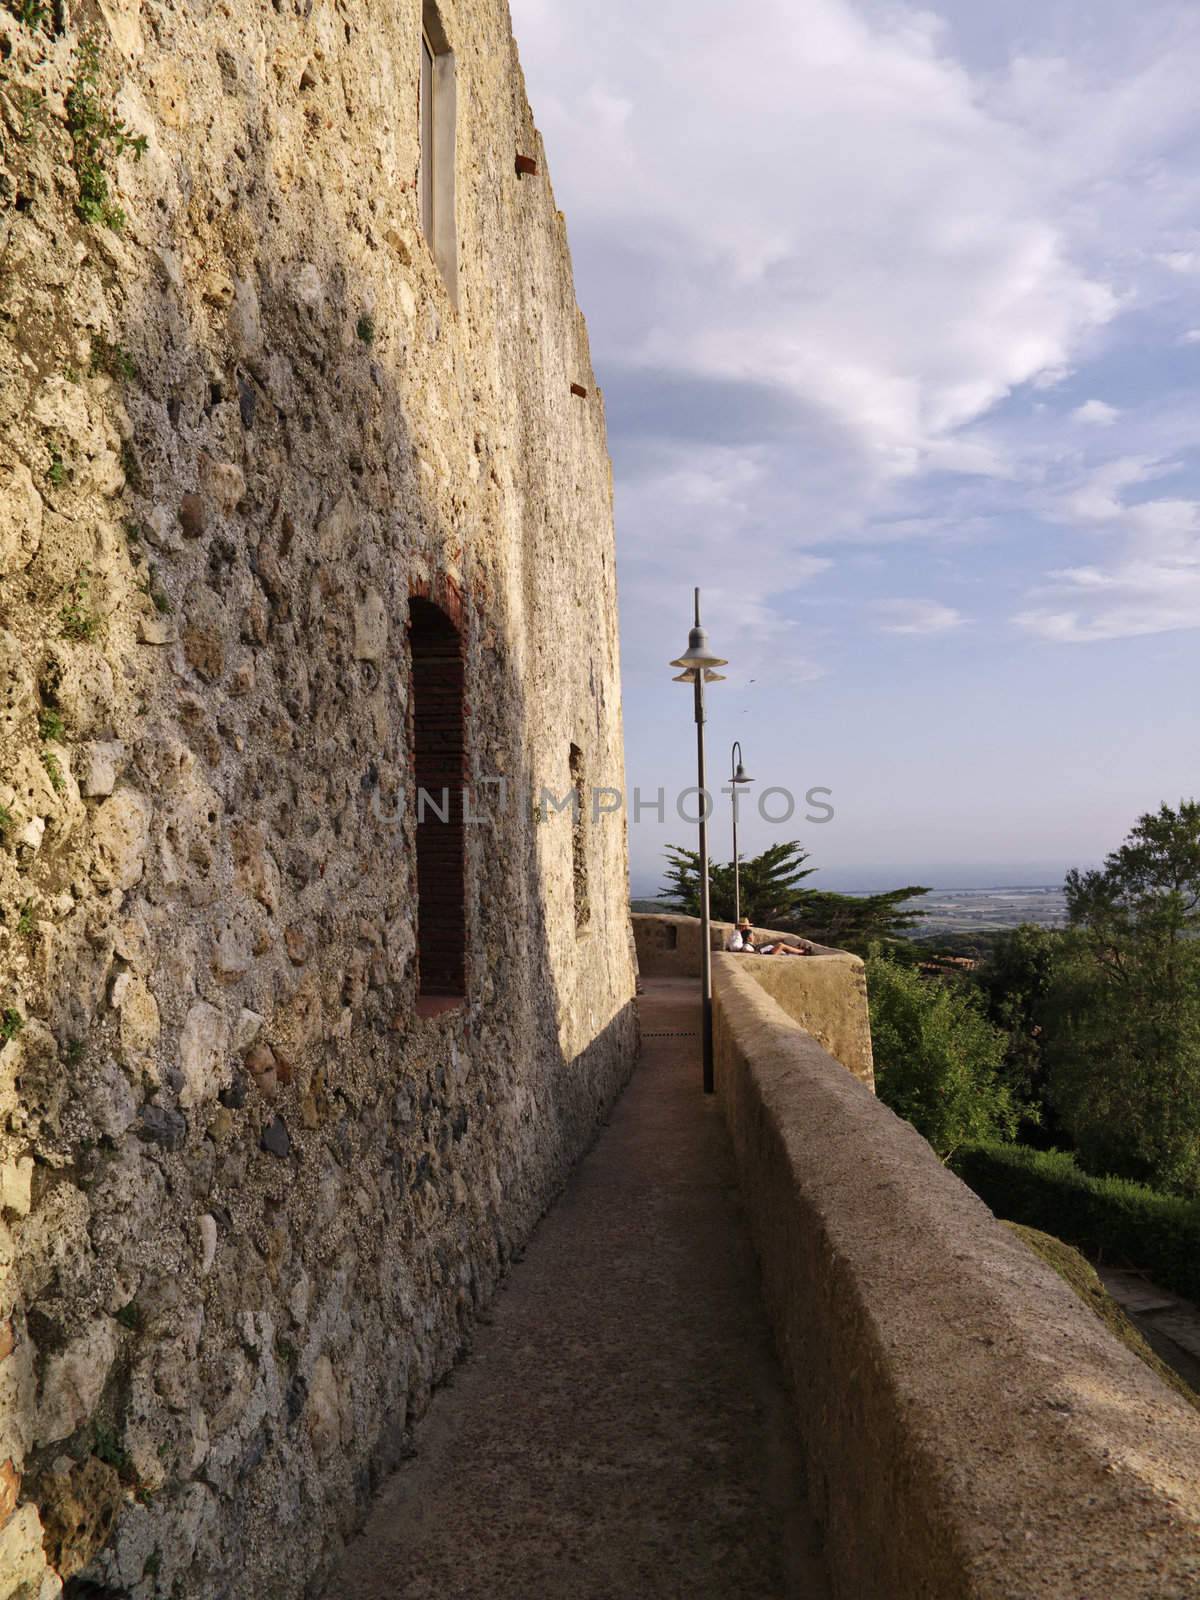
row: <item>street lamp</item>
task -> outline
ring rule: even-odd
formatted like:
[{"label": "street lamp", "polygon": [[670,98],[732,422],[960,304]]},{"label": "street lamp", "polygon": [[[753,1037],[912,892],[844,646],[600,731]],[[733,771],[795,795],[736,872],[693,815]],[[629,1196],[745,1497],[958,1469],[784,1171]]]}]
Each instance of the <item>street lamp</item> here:
[{"label": "street lamp", "polygon": [[674,681],[691,683],[694,687],[695,720],[697,732],[697,785],[700,803],[698,825],[701,868],[701,967],[703,1046],[703,1088],[706,1095],[714,1092],[711,961],[708,842],[707,834],[708,806],[705,772],[704,731],[704,686],[706,682],[725,681],[714,669],[727,663],[711,652],[705,630],[701,626],[700,589],[694,591],[695,620],[690,632],[687,652],[670,664],[682,670]]},{"label": "street lamp", "polygon": [[739,786],[751,784],[754,780],[744,772],[740,742],[734,741],[731,752],[731,788],[733,823],[733,846],[735,901],[735,923],[740,921],[741,916],[740,899],[740,864],[737,837]]}]

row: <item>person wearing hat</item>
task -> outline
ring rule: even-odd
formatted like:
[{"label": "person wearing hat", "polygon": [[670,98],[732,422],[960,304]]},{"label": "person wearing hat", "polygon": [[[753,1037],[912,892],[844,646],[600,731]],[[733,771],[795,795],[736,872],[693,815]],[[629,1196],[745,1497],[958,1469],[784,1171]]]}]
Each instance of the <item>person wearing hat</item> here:
[{"label": "person wearing hat", "polygon": [[756,945],[753,940],[753,928],[748,918],[742,917],[731,931],[725,946],[726,950],[731,952],[752,953],[768,956],[777,954],[797,956],[811,955],[813,947],[809,941],[802,940],[797,944],[775,942]]}]

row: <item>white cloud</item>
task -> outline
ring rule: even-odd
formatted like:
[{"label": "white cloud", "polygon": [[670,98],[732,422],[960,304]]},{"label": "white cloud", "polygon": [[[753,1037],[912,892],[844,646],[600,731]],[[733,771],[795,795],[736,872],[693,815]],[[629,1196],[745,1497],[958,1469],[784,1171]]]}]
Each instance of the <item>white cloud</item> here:
[{"label": "white cloud", "polygon": [[1189,250],[1176,250],[1159,254],[1157,258],[1161,264],[1178,274],[1188,276],[1200,274],[1200,252]]},{"label": "white cloud", "polygon": [[965,620],[958,610],[933,600],[896,598],[877,602],[873,608],[881,632],[899,635],[932,635],[945,633],[961,627]]},{"label": "white cloud", "polygon": [[1075,420],[1087,424],[1105,427],[1110,427],[1122,414],[1119,409],[1099,399],[1091,399],[1074,410],[1072,415]]},{"label": "white cloud", "polygon": [[[1154,521],[1183,513],[1130,506],[1123,492],[1168,470],[1134,434],[1137,425],[1115,382],[1106,399],[1013,421],[1023,388],[1047,392],[1087,366],[1106,327],[1126,309],[1180,305],[1191,295],[1198,185],[1180,152],[1197,126],[1195,37],[1182,10],[1176,27],[1113,7],[1106,39],[1073,23],[1086,48],[1018,54],[994,71],[973,73],[950,52],[956,36],[927,10],[900,0],[762,0],[754,13],[754,57],[741,60],[745,24],[733,0],[615,0],[587,9],[565,0],[511,0],[522,59],[571,235],[602,379],[619,368],[626,402],[668,374],[729,397],[709,406],[718,427],[689,435],[660,387],[632,439],[615,438],[623,610],[652,616],[686,574],[701,571],[728,600],[727,624],[788,654],[801,646],[783,613],[827,572],[813,547],[987,534],[1010,508],[1134,541]],[[792,413],[755,437],[741,436],[737,392],[771,388]],[[915,632],[953,629],[963,619],[930,601],[933,611],[873,620]],[[1109,463],[1086,459],[1099,437],[1118,444]]]},{"label": "white cloud", "polygon": [[1200,344],[1200,328],[1193,328],[1186,331],[1182,334],[1179,342],[1184,345],[1191,345]]}]

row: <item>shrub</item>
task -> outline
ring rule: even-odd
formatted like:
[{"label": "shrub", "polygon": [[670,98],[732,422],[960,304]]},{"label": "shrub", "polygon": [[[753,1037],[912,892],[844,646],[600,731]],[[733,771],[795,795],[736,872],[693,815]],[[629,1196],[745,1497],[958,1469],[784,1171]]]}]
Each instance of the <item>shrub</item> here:
[{"label": "shrub", "polygon": [[1037,1150],[1022,1145],[972,1144],[959,1149],[950,1165],[999,1217],[1047,1232],[1103,1259],[1130,1263],[1148,1272],[1158,1284],[1191,1299],[1200,1299],[1200,1202],[1163,1193],[1123,1178],[1091,1176],[1081,1171],[1071,1153]]},{"label": "shrub", "polygon": [[875,954],[867,962],[867,985],[878,1098],[915,1126],[944,1160],[963,1142],[1013,1136],[1020,1110],[1009,1084],[1001,1076],[1005,1038],[987,1021],[974,995],[940,983],[928,983],[916,971]]}]

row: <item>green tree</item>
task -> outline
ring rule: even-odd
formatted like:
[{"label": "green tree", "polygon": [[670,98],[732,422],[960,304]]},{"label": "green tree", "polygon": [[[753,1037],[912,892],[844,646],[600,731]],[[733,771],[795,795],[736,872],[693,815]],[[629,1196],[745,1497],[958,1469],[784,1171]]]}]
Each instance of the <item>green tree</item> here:
[{"label": "green tree", "polygon": [[1102,869],[1069,873],[1065,885],[1071,928],[1066,957],[1047,1001],[1047,1046],[1051,1098],[1076,1145],[1081,1165],[1096,1174],[1115,1173],[1186,1195],[1200,1195],[1200,803],[1188,801],[1140,817],[1122,847],[1108,856]]},{"label": "green tree", "polygon": [[[918,925],[926,913],[907,903],[930,892],[928,888],[916,885],[876,894],[856,896],[814,890],[805,892],[791,928],[818,943],[846,949],[865,957],[874,946],[899,940]],[[909,955],[907,947],[901,954]]]},{"label": "green tree", "polygon": [[877,953],[867,960],[867,982],[878,1097],[918,1129],[944,1161],[963,1143],[1012,1138],[1022,1109],[1002,1070],[1005,1036],[988,1022],[978,996],[967,989],[922,978],[918,972]]},{"label": "green tree", "polygon": [[[804,867],[809,854],[796,840],[771,846],[759,856],[741,861],[740,880],[742,913],[758,926],[784,930],[791,925],[804,892],[797,886],[816,869]],[[670,845],[665,879],[667,886],[660,898],[681,915],[700,916],[700,859],[698,852]],[[731,863],[710,863],[710,913],[714,920],[731,921],[735,911],[734,870]]]},{"label": "green tree", "polygon": [[[865,954],[873,944],[898,937],[919,921],[921,914],[904,903],[930,891],[915,886],[872,896],[853,896],[802,888],[802,882],[816,870],[805,866],[810,854],[795,840],[771,846],[758,856],[741,860],[741,910],[757,927],[799,934],[814,941]],[[659,898],[682,915],[700,916],[700,858],[697,852],[676,846],[668,847],[667,887]],[[733,863],[710,863],[710,912],[715,921],[732,921],[735,912]]]},{"label": "green tree", "polygon": [[1066,1136],[1049,1104],[1045,1050],[1048,1001],[1061,972],[1068,945],[1061,931],[1024,923],[995,935],[975,977],[984,999],[988,1018],[1006,1037],[1004,1064],[1005,1074],[1020,1097],[1037,1109],[1037,1123],[1022,1129],[1022,1137],[1038,1144],[1061,1144]]}]

